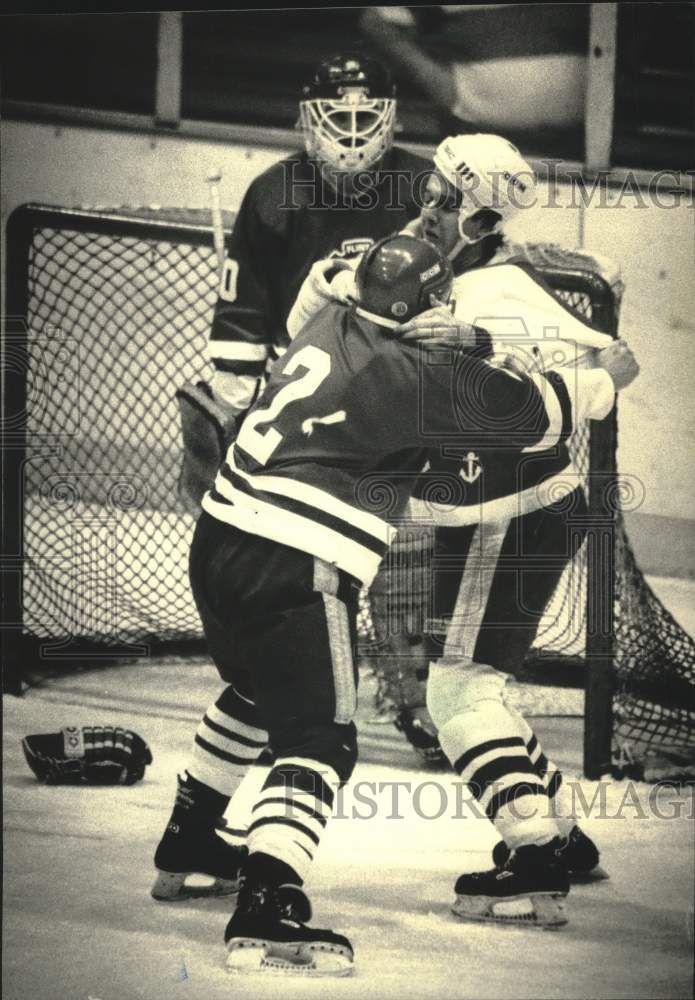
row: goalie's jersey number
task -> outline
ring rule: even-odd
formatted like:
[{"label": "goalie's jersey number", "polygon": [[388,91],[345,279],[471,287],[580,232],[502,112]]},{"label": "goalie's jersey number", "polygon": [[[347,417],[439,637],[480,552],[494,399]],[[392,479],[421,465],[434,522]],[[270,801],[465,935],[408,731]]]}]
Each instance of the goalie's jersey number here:
[{"label": "goalie's jersey number", "polygon": [[237,284],[239,269],[239,263],[234,259],[229,257],[225,257],[220,279],[218,291],[219,298],[230,303],[236,301],[237,295]]},{"label": "goalie's jersey number", "polygon": [[[226,302],[231,303],[235,302],[237,298],[237,287],[239,272],[239,264],[237,260],[226,256],[223,264],[218,291],[219,298]],[[361,237],[342,240],[340,247],[332,250],[327,256],[331,258],[349,259],[364,253],[373,245],[374,241],[371,237]]]},{"label": "goalie's jersey number", "polygon": [[252,410],[244,421],[237,440],[239,446],[261,465],[265,465],[283,440],[284,436],[276,427],[266,425],[277,422],[286,406],[291,403],[309,397],[314,394],[331,372],[331,356],[325,351],[312,344],[302,348],[288,360],[281,370],[283,375],[293,375],[301,368],[304,372],[277,392],[269,406]]}]

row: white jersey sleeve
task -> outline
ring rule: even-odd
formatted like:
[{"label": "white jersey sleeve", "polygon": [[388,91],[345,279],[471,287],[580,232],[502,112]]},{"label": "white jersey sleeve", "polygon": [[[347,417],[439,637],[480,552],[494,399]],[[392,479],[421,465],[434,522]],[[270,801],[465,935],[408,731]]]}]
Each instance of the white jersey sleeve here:
[{"label": "white jersey sleeve", "polygon": [[502,356],[511,352],[527,370],[554,370],[566,367],[592,367],[594,351],[603,349],[612,343],[611,337],[592,328],[561,302],[526,268],[510,263],[490,265],[463,273],[455,279],[453,292],[456,302],[455,313],[458,319],[485,328],[492,336],[496,354]]},{"label": "white jersey sleeve", "polygon": [[314,263],[302,285],[286,321],[287,330],[291,339],[294,339],[307,323],[311,319],[329,302],[339,302],[346,303],[355,293],[354,274],[361,255],[351,259],[337,261],[333,258],[322,259]]}]

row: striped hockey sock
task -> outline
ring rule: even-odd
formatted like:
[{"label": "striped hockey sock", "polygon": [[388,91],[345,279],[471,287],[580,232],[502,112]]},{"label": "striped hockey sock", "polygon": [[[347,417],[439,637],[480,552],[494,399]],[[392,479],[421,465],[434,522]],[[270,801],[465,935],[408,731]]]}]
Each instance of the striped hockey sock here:
[{"label": "striped hockey sock", "polygon": [[187,770],[198,781],[228,797],[233,795],[246,773],[249,766],[254,763],[268,742],[268,733],[258,726],[256,708],[254,704],[237,693],[231,685],[226,687],[214,704],[209,707],[196,732],[192,758]]},{"label": "striped hockey sock", "polygon": [[299,885],[303,882],[320,841],[321,835],[332,812],[335,790],[340,784],[338,774],[329,766],[307,758],[284,757],[277,760],[269,773],[252,811],[252,819],[248,832],[248,847],[251,855],[257,852],[272,856],[288,865],[296,872]]},{"label": "striped hockey sock", "polygon": [[456,715],[439,732],[440,743],[455,770],[465,782],[506,843],[512,848],[533,844],[542,845],[558,835],[558,827],[551,813],[546,786],[528,752],[526,742],[515,719],[501,702],[491,699]]},{"label": "striped hockey sock", "polygon": [[515,709],[509,708],[510,714],[514,716],[525,743],[530,758],[545,787],[550,803],[550,813],[553,817],[561,834],[567,838],[577,821],[574,809],[574,801],[570,790],[563,782],[563,776],[556,764],[545,755],[536,735],[526,720]]}]

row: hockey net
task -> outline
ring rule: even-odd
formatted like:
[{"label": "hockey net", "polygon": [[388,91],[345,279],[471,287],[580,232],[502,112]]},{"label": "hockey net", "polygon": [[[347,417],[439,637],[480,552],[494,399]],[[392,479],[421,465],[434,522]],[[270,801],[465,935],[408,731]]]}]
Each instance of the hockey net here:
[{"label": "hockey net", "polygon": [[[8,222],[7,318],[4,329],[3,478],[6,553],[17,558],[4,583],[9,675],[29,683],[39,660],[43,668],[103,658],[145,656],[163,643],[199,642],[203,635],[188,583],[187,558],[194,522],[179,500],[180,425],[173,391],[185,381],[211,378],[206,346],[218,281],[208,213],[182,210],[72,210],[23,205]],[[587,488],[593,520],[588,540],[562,577],[530,657],[548,666],[561,686],[579,666],[592,680],[587,687],[588,752],[584,767],[593,777],[611,768],[611,755],[638,770],[652,757],[680,763],[693,758],[695,707],[695,645],[654,595],[637,566],[621,521],[619,485],[615,475],[615,418],[576,434],[572,456]],[[620,289],[605,279],[590,258],[539,245],[524,251],[563,298],[609,333],[617,329]],[[409,597],[404,631],[417,635],[427,614],[427,596],[415,586]],[[389,559],[429,560],[428,542],[408,535]],[[367,649],[374,638],[366,596],[360,608],[360,634]]]}]

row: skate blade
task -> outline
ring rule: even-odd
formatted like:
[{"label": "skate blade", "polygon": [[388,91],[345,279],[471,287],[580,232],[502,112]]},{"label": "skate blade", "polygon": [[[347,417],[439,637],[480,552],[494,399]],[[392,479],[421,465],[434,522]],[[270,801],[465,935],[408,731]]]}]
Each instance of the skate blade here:
[{"label": "skate blade", "polygon": [[201,898],[225,896],[237,893],[239,889],[239,878],[231,880],[191,872],[185,873],[171,873],[160,870],[151,891],[151,897],[158,901],[173,902],[196,898]]},{"label": "skate blade", "polygon": [[573,885],[577,885],[590,884],[601,881],[608,880],[610,877],[609,873],[599,865],[587,872],[570,872],[570,880]]},{"label": "skate blade", "polygon": [[354,967],[352,953],[339,945],[323,944],[319,942],[274,942],[253,938],[235,938],[228,943],[227,971],[234,974],[266,974],[319,977],[351,976]]},{"label": "skate blade", "polygon": [[560,893],[535,893],[500,899],[496,897],[458,895],[452,907],[452,912],[461,919],[475,921],[496,923],[500,925],[556,929],[567,924],[568,920],[564,907],[565,896]]}]

